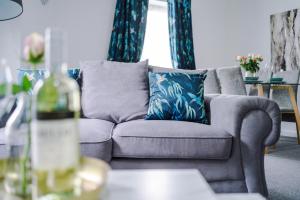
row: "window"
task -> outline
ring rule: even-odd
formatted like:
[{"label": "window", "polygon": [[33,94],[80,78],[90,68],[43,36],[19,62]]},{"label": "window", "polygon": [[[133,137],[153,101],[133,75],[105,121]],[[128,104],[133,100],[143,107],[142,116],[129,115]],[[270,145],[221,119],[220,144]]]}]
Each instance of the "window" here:
[{"label": "window", "polygon": [[142,54],[142,60],[149,59],[149,64],[155,66],[172,68],[170,52],[169,38],[168,21],[168,8],[167,1],[159,0],[150,0],[149,3],[147,22],[144,46]]}]

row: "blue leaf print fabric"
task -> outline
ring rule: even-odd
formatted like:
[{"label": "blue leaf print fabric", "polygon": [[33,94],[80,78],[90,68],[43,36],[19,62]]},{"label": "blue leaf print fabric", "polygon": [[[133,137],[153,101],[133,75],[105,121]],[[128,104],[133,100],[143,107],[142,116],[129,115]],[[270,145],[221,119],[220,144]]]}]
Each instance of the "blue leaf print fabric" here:
[{"label": "blue leaf print fabric", "polygon": [[111,36],[109,51],[107,60],[113,61],[124,62],[137,62],[140,60],[142,52],[144,41],[146,25],[147,17],[148,4],[148,0],[117,0],[112,33]]},{"label": "blue leaf print fabric", "polygon": [[204,98],[204,81],[206,77],[206,72],[201,73],[197,74],[177,73],[166,73],[168,72],[159,73],[149,72],[150,98],[148,112],[145,119],[150,120],[173,120],[186,121],[197,122],[207,124],[208,122],[205,111]]},{"label": "blue leaf print fabric", "polygon": [[193,70],[196,68],[195,65],[194,51],[193,40],[192,22],[191,7],[191,0],[168,0],[168,18],[170,41],[170,46],[172,63],[174,68],[185,69],[189,69]]},{"label": "blue leaf print fabric", "polygon": [[[44,69],[18,69],[18,82],[21,83],[23,79],[24,76],[27,76],[31,82],[33,86],[35,85],[38,80],[43,79],[44,79],[46,74],[46,70]],[[80,86],[79,80],[80,76],[80,69],[78,68],[70,68],[72,69],[68,69],[67,73],[70,78],[72,78],[77,81]]]}]

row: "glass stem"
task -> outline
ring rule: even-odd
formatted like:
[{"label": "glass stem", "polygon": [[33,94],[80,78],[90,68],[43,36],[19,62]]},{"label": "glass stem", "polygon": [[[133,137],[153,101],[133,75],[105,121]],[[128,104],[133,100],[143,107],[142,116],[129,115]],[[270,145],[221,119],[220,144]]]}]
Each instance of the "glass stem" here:
[{"label": "glass stem", "polygon": [[[22,194],[24,197],[27,196],[28,184],[28,166],[30,150],[31,142],[31,125],[30,127],[31,119],[31,115],[29,115],[28,123],[29,125],[28,130],[27,141],[24,148],[24,155],[22,156],[21,163],[21,175],[22,181],[21,179]],[[29,113],[31,110],[31,98],[29,98]]]}]

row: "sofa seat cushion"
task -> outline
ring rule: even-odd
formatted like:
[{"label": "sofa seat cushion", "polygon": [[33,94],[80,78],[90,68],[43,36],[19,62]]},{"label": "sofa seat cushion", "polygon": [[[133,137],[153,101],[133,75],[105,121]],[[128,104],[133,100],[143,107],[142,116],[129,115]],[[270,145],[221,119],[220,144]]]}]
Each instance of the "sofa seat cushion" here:
[{"label": "sofa seat cushion", "polygon": [[[115,125],[112,123],[107,121],[95,119],[80,119],[79,122],[80,135],[81,155],[86,156],[93,157],[109,161],[111,160],[112,148],[112,141],[111,137],[113,128]],[[7,150],[5,144],[5,139],[4,128],[0,128],[0,157],[7,157]]]},{"label": "sofa seat cushion", "polygon": [[112,148],[112,138],[111,140],[112,131],[115,125],[112,123],[108,121],[96,119],[80,119],[79,123],[80,131],[80,137],[81,151],[82,155],[86,156],[93,157],[109,161],[111,160]]},{"label": "sofa seat cushion", "polygon": [[211,126],[197,123],[181,121],[155,120],[137,120],[119,124],[116,126],[113,132],[113,157],[120,158],[124,157],[131,158],[153,158],[186,159],[217,159],[224,160],[229,158],[231,153],[232,141],[233,140],[231,135],[223,131]]},{"label": "sofa seat cushion", "polygon": [[[112,148],[112,141],[111,137],[114,124],[110,122],[102,120],[94,119],[80,119],[79,122],[80,136],[81,154],[85,156],[93,157],[109,161],[111,160]],[[5,139],[4,128],[0,128],[0,158],[8,156],[7,150],[5,144]]]}]

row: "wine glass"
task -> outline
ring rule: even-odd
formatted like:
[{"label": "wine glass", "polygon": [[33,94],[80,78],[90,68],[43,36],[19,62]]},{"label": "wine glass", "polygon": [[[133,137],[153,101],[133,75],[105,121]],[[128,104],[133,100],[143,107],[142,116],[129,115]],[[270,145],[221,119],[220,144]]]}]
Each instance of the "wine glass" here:
[{"label": "wine glass", "polygon": [[13,106],[12,100],[13,98],[12,79],[12,75],[9,67],[4,59],[3,58],[0,62],[0,128],[1,126],[1,125],[4,126],[4,124],[1,124],[4,120],[3,118],[10,112]]}]

